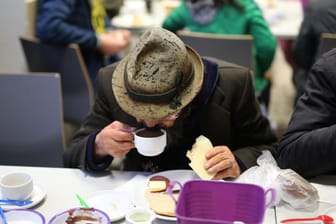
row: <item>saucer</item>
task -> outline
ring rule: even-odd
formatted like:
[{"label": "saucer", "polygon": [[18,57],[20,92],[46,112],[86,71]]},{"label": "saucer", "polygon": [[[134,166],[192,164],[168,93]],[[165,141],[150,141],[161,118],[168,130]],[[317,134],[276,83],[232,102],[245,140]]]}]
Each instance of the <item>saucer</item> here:
[{"label": "saucer", "polygon": [[[36,211],[24,209],[16,209],[8,211],[7,211],[4,213],[8,223],[13,224],[18,224],[22,223],[29,224],[45,224],[45,220],[44,216],[40,213]],[[0,224],[2,224],[2,220],[0,220]]]},{"label": "saucer", "polygon": [[[4,211],[10,210],[13,209],[23,209],[30,208],[36,205],[42,201],[45,198],[46,194],[39,185],[34,185],[34,187],[32,195],[28,200],[32,200],[33,202],[30,204],[22,206],[10,205],[3,205],[1,206]],[[0,193],[0,198],[2,198],[1,191]]]}]

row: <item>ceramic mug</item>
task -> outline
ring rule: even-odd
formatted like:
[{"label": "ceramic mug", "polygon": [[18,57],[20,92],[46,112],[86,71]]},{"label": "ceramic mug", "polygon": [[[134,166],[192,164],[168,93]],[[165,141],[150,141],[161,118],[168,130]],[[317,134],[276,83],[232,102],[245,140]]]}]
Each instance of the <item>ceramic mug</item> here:
[{"label": "ceramic mug", "polygon": [[127,224],[151,224],[153,223],[155,219],[155,215],[153,211],[149,209],[143,208],[139,208],[139,207],[131,210],[127,213],[125,217],[126,221]]},{"label": "ceramic mug", "polygon": [[15,200],[26,200],[32,195],[33,189],[33,179],[28,173],[20,172],[13,172],[5,174],[1,178],[0,183],[0,187],[2,195],[2,198],[6,199]]},{"label": "ceramic mug", "polygon": [[166,146],[167,142],[167,140],[166,131],[162,129],[150,129],[142,128],[144,129],[139,129],[134,132],[134,140],[135,146],[140,154],[144,155],[145,156],[155,156],[161,154],[164,150]]}]

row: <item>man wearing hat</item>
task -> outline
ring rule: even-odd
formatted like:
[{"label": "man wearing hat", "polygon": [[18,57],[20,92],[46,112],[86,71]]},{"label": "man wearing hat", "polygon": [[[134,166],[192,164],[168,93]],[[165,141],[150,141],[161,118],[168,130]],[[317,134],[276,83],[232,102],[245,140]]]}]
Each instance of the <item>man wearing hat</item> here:
[{"label": "man wearing hat", "polygon": [[[98,90],[95,105],[71,143],[70,148],[64,152],[65,167],[78,167],[96,171],[108,169],[114,158],[123,158],[121,169],[126,170],[146,171],[155,172],[174,169],[190,169],[186,152],[191,149],[197,137],[202,135],[208,138],[214,146],[206,155],[207,161],[204,165],[209,173],[215,174],[214,179],[237,177],[246,169],[256,164],[256,160],[263,150],[270,150],[274,153],[273,143],[277,140],[270,127],[268,120],[262,116],[254,92],[252,76],[248,69],[216,59],[202,58],[191,48],[187,46],[173,33],[161,28],[153,28],[144,32],[130,53],[119,62],[106,67],[100,70],[97,82]],[[160,127],[165,129],[167,133],[167,144],[164,152],[156,156],[148,157],[140,155],[134,145],[133,131],[141,127]]]}]

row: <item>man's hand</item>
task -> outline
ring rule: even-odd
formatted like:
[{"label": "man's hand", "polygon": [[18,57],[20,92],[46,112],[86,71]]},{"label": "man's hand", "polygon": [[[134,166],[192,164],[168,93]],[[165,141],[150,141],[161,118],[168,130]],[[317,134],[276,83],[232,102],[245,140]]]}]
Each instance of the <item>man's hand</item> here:
[{"label": "man's hand", "polygon": [[216,174],[213,179],[234,178],[238,177],[241,173],[240,168],[233,154],[230,149],[226,146],[217,146],[211,149],[210,149],[206,156],[207,160],[207,164],[206,162],[205,167],[207,169],[209,173],[214,173]]},{"label": "man's hand", "polygon": [[118,121],[114,121],[99,132],[96,137],[95,142],[95,151],[96,157],[104,157],[109,155],[115,158],[120,158],[127,154],[131,149],[135,147],[134,142],[133,131],[136,129]]}]

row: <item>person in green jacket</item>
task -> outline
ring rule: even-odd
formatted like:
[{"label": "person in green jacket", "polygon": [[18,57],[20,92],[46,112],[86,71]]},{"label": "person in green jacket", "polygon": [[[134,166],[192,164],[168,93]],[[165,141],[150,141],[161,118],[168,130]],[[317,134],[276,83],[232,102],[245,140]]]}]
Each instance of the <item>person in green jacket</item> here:
[{"label": "person in green jacket", "polygon": [[269,101],[270,82],[267,72],[271,65],[274,57],[277,43],[276,40],[263,16],[262,12],[253,0],[181,0],[181,4],[168,15],[163,22],[162,27],[173,32],[184,29],[195,32],[213,33],[220,34],[252,34],[253,40],[254,67],[255,81],[255,88],[260,101],[267,105]]}]

